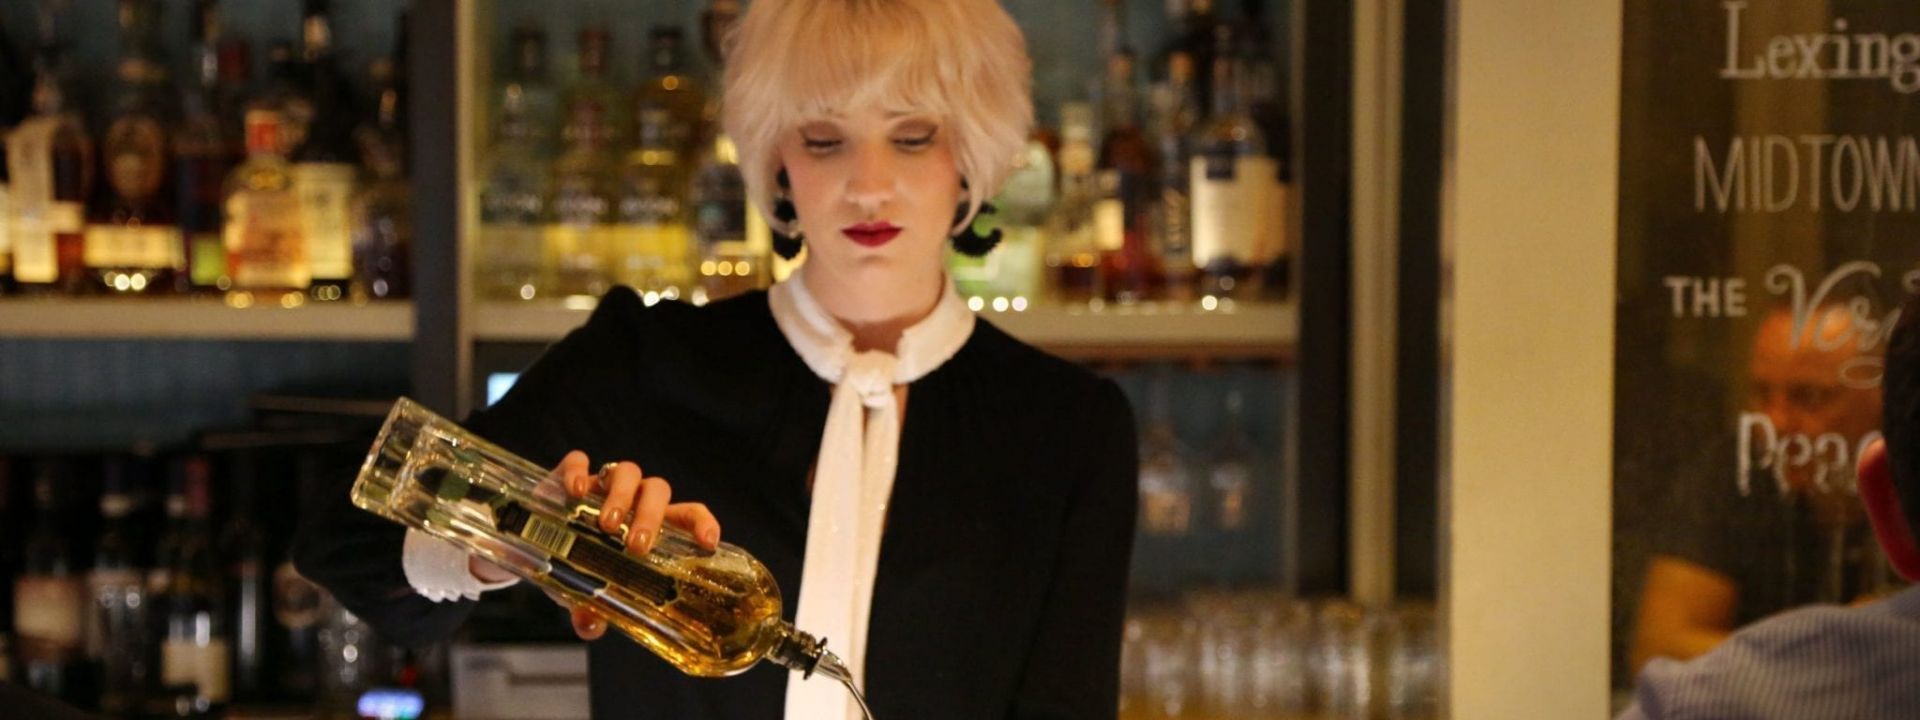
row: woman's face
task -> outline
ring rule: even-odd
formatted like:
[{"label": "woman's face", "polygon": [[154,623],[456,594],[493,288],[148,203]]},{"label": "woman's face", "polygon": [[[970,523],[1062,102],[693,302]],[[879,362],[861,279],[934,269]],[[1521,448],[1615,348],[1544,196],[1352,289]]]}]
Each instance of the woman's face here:
[{"label": "woman's face", "polygon": [[805,121],[780,141],[779,154],[789,177],[791,197],[806,244],[809,278],[914,291],[929,278],[939,278],[943,267],[943,253],[962,192],[949,132],[935,116],[866,109]]}]

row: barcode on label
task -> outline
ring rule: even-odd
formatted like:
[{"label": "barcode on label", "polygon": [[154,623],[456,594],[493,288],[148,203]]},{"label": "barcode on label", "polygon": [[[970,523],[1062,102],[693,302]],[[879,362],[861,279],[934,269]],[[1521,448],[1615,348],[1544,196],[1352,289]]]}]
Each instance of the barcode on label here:
[{"label": "barcode on label", "polygon": [[564,557],[568,554],[574,540],[573,534],[562,525],[536,515],[528,517],[527,521],[520,533],[521,537],[555,556]]}]

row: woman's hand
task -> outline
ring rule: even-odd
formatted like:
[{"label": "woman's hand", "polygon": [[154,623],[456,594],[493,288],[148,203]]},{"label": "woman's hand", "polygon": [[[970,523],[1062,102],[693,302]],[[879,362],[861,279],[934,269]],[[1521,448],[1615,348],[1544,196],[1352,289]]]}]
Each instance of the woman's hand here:
[{"label": "woman's hand", "polygon": [[[623,541],[628,553],[643,556],[652,550],[664,523],[670,523],[691,535],[699,545],[708,549],[718,548],[720,525],[710,510],[702,503],[671,503],[671,487],[664,478],[645,476],[638,464],[624,461],[607,465],[598,473],[592,471],[588,455],[577,450],[568,453],[545,481],[563,485],[569,497],[578,498],[597,492],[605,494],[598,523],[602,531],[618,536],[623,522],[628,526]],[[606,621],[587,608],[571,605],[555,595],[555,601],[570,608],[573,626],[578,636],[587,640],[597,639],[605,633]],[[470,571],[479,579],[489,582],[511,578],[510,573],[475,555],[470,562]]]}]

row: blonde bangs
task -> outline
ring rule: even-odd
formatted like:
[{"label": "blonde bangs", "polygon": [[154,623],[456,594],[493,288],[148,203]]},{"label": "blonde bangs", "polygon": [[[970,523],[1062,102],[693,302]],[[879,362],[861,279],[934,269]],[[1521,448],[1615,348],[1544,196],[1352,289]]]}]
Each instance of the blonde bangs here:
[{"label": "blonde bangs", "polygon": [[770,218],[780,136],[805,122],[857,107],[877,107],[885,112],[927,114],[937,117],[951,132],[958,171],[971,185],[973,210],[998,191],[1024,145],[1032,123],[1031,67],[1020,31],[994,0],[755,0],[727,43],[728,60],[722,123],[738,147],[750,197],[777,229],[792,230]]}]

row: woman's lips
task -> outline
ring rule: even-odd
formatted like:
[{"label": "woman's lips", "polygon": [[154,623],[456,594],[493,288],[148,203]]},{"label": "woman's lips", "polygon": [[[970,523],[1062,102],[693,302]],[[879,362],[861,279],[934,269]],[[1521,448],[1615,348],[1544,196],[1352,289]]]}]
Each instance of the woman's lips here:
[{"label": "woman's lips", "polygon": [[844,228],[843,233],[857,244],[867,247],[879,247],[891,241],[901,232],[901,228],[885,222],[864,223]]}]

